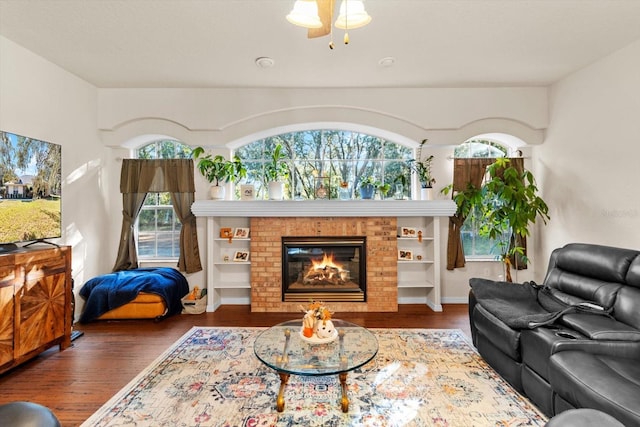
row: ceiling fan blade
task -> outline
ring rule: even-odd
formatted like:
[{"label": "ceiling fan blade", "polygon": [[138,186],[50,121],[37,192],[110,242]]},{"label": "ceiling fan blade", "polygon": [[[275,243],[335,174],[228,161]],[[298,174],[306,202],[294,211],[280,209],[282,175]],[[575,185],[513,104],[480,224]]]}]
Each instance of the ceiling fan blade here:
[{"label": "ceiling fan blade", "polygon": [[318,28],[312,28],[308,29],[308,38],[312,38],[321,37],[327,35],[331,32],[332,20],[333,12],[335,4],[335,0],[316,0],[318,7],[318,14],[323,25],[322,27]]}]

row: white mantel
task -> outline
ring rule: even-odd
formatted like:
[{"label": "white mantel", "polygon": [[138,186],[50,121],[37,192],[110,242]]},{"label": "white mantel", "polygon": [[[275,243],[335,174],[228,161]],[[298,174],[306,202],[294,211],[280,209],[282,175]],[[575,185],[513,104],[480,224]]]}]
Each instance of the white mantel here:
[{"label": "white mantel", "polygon": [[456,204],[451,200],[356,200],[317,200],[295,201],[290,200],[278,201],[257,200],[245,201],[226,201],[200,200],[194,202],[191,209],[195,217],[338,217],[360,217],[377,216],[400,217],[435,216],[452,216],[456,210]]}]

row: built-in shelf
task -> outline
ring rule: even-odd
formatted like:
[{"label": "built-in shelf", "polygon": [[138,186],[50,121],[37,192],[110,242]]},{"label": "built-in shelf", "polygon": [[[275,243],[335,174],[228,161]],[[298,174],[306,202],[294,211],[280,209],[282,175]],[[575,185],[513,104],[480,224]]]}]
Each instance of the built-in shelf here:
[{"label": "built-in shelf", "polygon": [[[225,255],[232,256],[235,250],[249,249],[250,238],[220,238],[220,227],[248,227],[251,217],[396,217],[399,226],[414,228],[422,232],[422,237],[397,237],[397,249],[412,250],[414,260],[398,260],[398,302],[412,303],[423,301],[435,311],[442,311],[440,295],[440,217],[451,217],[456,211],[456,204],[450,200],[417,201],[377,200],[351,200],[347,201],[331,200],[296,201],[224,201],[202,200],[192,204],[192,212],[197,217],[207,217],[207,265],[208,311],[214,311],[221,303],[224,290],[239,290],[250,289],[250,262],[226,261],[222,259]],[[418,255],[422,256],[421,261],[414,258]],[[243,268],[234,268],[229,266],[237,266]]]}]

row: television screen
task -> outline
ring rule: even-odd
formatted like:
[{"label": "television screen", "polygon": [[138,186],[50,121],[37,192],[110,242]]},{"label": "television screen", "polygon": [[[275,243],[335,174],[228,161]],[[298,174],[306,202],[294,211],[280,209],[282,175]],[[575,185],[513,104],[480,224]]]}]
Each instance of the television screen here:
[{"label": "television screen", "polygon": [[6,132],[0,131],[0,244],[34,241],[61,237],[62,230],[61,219],[61,149],[60,145]]}]

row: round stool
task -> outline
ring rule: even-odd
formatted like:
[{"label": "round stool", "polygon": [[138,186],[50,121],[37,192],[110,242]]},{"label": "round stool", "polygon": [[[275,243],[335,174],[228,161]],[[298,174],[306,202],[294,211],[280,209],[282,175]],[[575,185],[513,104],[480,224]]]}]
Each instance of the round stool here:
[{"label": "round stool", "polygon": [[624,425],[613,417],[605,413],[594,409],[582,408],[580,409],[573,409],[565,411],[555,416],[547,423],[545,427],[624,427]]},{"label": "round stool", "polygon": [[12,402],[6,404],[0,405],[0,426],[7,427],[61,427],[60,423],[51,410],[44,406],[30,402]]}]

